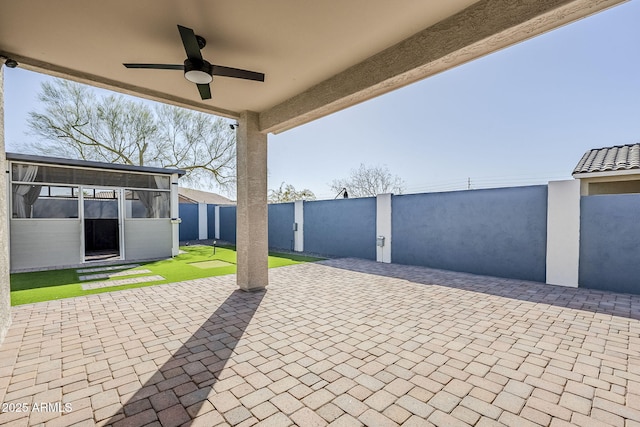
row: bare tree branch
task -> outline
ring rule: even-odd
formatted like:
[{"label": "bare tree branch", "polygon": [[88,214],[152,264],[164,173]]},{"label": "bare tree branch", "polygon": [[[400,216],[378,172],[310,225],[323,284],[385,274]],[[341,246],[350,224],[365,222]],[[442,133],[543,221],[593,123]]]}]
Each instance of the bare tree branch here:
[{"label": "bare tree branch", "polygon": [[392,175],[386,166],[374,166],[370,167],[360,164],[359,169],[352,169],[348,178],[333,180],[329,187],[337,193],[346,187],[348,194],[352,197],[374,197],[379,194],[388,193],[402,194],[405,187],[404,181],[398,175]]},{"label": "bare tree branch", "polygon": [[235,183],[235,134],[224,119],[210,115],[166,105],[152,107],[141,101],[132,100],[121,95],[99,96],[87,86],[63,80],[43,83],[39,97],[40,109],[30,113],[28,122],[31,132],[39,137],[39,141],[28,146],[29,151],[49,155],[125,164],[178,168],[186,170],[188,174],[182,179],[203,189],[214,185],[228,191],[233,190]]}]

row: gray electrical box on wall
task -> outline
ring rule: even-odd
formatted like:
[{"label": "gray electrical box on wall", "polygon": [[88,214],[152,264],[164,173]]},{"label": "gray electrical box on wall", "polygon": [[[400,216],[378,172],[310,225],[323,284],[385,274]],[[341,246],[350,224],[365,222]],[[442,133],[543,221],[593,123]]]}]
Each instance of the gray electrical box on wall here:
[{"label": "gray electrical box on wall", "polygon": [[378,236],[376,240],[376,245],[379,247],[383,247],[385,244],[385,237],[383,236]]},{"label": "gray electrical box on wall", "polygon": [[295,222],[293,224],[293,231],[298,231],[298,224],[299,223]]}]

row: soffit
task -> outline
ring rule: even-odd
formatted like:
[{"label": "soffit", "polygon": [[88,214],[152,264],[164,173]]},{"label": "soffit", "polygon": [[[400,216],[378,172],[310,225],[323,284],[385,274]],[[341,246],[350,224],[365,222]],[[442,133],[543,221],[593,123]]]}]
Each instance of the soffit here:
[{"label": "soffit", "polygon": [[[282,0],[180,0],[120,0],[98,1],[74,0],[2,0],[0,18],[0,50],[20,59],[25,67],[52,74],[70,72],[78,78],[102,82],[102,86],[117,84],[151,95],[167,95],[171,99],[232,116],[243,110],[262,111],[289,98],[427,27],[473,4],[476,0],[423,1],[330,0],[316,1]],[[180,71],[130,70],[121,65],[126,62],[181,64],[186,57],[176,24],[189,27],[207,40],[207,45],[202,51],[204,58],[215,64],[263,72],[267,76],[264,83],[215,76],[211,86],[213,98],[204,102],[200,99],[195,85],[185,80]]]},{"label": "soffit", "polygon": [[[528,1],[498,0],[347,0],[304,1],[300,0],[115,0],[104,1],[70,0],[0,0],[0,54],[17,60],[22,67],[114,90],[237,119],[242,111],[258,112],[262,132],[280,132],[377,96],[623,2],[619,0],[546,0]],[[186,57],[176,24],[191,28],[209,42],[202,52],[205,59],[215,64],[263,72],[266,76],[264,83],[221,77],[216,77],[211,86],[213,99],[202,101],[194,84],[183,79],[181,71],[125,69],[124,62],[181,64]]]}]

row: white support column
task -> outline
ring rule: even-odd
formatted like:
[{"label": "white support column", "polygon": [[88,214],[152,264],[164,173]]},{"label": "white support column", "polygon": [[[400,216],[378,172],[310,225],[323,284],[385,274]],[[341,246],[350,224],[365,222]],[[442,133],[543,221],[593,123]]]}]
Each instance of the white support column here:
[{"label": "white support column", "polygon": [[578,287],[579,274],[580,224],[580,180],[549,181],[548,189],[547,234],[546,277],[546,283],[574,287]]},{"label": "white support column", "polygon": [[198,236],[198,240],[206,240],[208,237],[208,226],[207,203],[198,203],[198,231],[199,229]]},{"label": "white support column", "polygon": [[4,82],[3,78],[4,74],[4,65],[0,61],[0,344],[2,344],[11,323],[10,286],[10,280],[9,273],[10,269],[9,256],[9,236],[8,191],[7,186],[8,174],[6,173],[7,163],[5,154],[4,131]]},{"label": "white support column", "polygon": [[267,136],[259,131],[259,117],[257,113],[245,111],[241,113],[237,130],[237,229],[236,236],[237,258],[237,282],[240,289],[247,291],[261,290],[268,285],[268,220],[267,197]]},{"label": "white support column", "polygon": [[216,205],[214,208],[214,216],[215,214],[214,223],[215,221],[214,228],[215,226],[214,235],[215,239],[220,239],[220,206]]},{"label": "white support column", "polygon": [[392,193],[378,194],[376,200],[376,262],[391,263],[392,222]]},{"label": "white support column", "polygon": [[178,184],[179,174],[171,174],[170,197],[170,212],[172,227],[172,256],[177,256],[179,253],[179,225],[180,221],[179,216],[179,207]]},{"label": "white support column", "polygon": [[299,200],[294,202],[294,251],[299,252],[304,252],[304,201]]}]

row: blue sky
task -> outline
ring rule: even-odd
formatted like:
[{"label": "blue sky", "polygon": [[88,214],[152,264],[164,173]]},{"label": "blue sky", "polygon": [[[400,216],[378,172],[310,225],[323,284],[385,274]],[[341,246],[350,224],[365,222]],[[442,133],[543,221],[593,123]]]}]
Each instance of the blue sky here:
[{"label": "blue sky", "polygon": [[[469,177],[473,188],[536,184],[553,179],[571,179],[570,173],[586,149],[640,142],[640,59],[638,48],[640,41],[640,1],[632,1],[393,92],[284,133],[269,136],[269,188],[276,188],[283,182],[314,191],[319,198],[334,198],[328,184],[334,179],[343,178],[360,165],[383,165],[405,181],[407,193],[466,189]],[[19,151],[22,144],[31,137],[26,132],[27,113],[36,108],[36,97],[41,83],[50,77],[17,69],[5,69],[5,135],[7,151]]]}]

